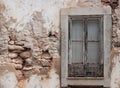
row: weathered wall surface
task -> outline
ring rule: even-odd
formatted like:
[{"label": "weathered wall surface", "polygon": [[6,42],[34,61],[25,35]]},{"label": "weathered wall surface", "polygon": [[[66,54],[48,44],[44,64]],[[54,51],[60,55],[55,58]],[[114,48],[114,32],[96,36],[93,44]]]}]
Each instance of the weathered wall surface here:
[{"label": "weathered wall surface", "polygon": [[120,48],[119,50],[120,44],[120,6],[118,6],[118,4],[117,0],[63,0],[0,0],[0,88],[60,88],[60,34],[60,9],[63,8],[80,8],[89,7],[93,8],[98,7],[111,6],[113,10],[112,19],[113,17],[113,31],[112,40],[111,61],[111,88],[120,88],[120,69],[119,71],[120,63]]}]

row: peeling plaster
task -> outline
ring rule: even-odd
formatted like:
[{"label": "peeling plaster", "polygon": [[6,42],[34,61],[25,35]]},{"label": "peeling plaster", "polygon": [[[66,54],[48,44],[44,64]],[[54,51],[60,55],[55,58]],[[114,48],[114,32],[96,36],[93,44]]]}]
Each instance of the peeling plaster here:
[{"label": "peeling plaster", "polygon": [[27,82],[26,88],[60,88],[59,80],[59,76],[56,74],[54,69],[52,69],[49,74],[49,77],[47,78],[43,78],[40,76],[34,75],[33,74]]},{"label": "peeling plaster", "polygon": [[[101,3],[101,0],[50,0],[52,1],[46,0],[0,0],[0,19],[3,21],[0,23],[2,30],[3,28],[6,29],[8,31],[14,30],[20,33],[17,36],[18,39],[19,37],[19,40],[26,38],[27,42],[25,44],[31,48],[35,47],[37,52],[37,49],[41,55],[42,50],[41,52],[40,52],[38,46],[33,46],[33,42],[35,43],[36,41],[39,45],[38,40],[34,40],[35,36],[30,32],[33,32],[30,30],[35,29],[37,31],[33,30],[36,34],[34,35],[41,35],[40,38],[41,41],[46,41],[41,43],[46,43],[40,48],[45,48],[43,49],[44,51],[48,49],[50,50],[48,51],[53,59],[60,58],[59,51],[58,49],[60,44],[59,39],[60,41],[60,9],[63,8],[79,8],[90,7],[95,8],[99,6],[102,7],[106,6]],[[60,88],[60,80],[59,76],[56,72],[56,70],[61,70],[59,69],[55,69],[51,68],[49,74],[47,75],[48,77],[36,74],[30,76],[30,78],[24,78],[24,81],[25,83],[23,88]],[[111,75],[111,88],[120,88],[120,73],[119,66],[120,68],[120,63],[119,59],[120,57],[119,55],[113,57],[114,61],[114,66],[113,64]],[[0,77],[0,88],[17,88],[16,86],[17,82],[19,83],[14,73],[9,72]],[[117,23],[113,22],[116,24],[114,26],[116,30],[117,35],[116,41],[120,41],[120,35],[119,37],[120,31],[118,30],[120,26],[120,13],[119,15],[120,6],[118,6],[117,10],[116,8],[114,14],[118,19]],[[34,15],[36,12],[41,13],[41,16],[36,19],[40,18],[40,21],[33,21],[34,17]],[[54,42],[49,40],[48,36],[47,37],[46,35],[49,35],[49,33],[51,33],[53,37],[54,34],[56,39],[57,38]],[[4,57],[0,62],[1,64],[3,61]],[[45,36],[44,37],[43,35],[45,34]],[[39,60],[41,57],[40,55]],[[42,23],[39,22],[43,21],[42,22]],[[40,32],[45,32],[43,33]],[[33,52],[34,54],[34,49]],[[33,83],[34,81],[34,85]]]},{"label": "peeling plaster", "polygon": [[16,77],[15,74],[16,73],[11,72],[7,72],[5,73],[4,74],[4,75],[0,77],[0,88],[19,88],[17,86],[17,82],[18,82]]},{"label": "peeling plaster", "polygon": [[120,58],[119,60],[120,56],[118,56],[120,55],[114,57],[114,66],[112,70],[111,77],[111,88],[120,88],[120,68],[119,70],[120,66]]}]

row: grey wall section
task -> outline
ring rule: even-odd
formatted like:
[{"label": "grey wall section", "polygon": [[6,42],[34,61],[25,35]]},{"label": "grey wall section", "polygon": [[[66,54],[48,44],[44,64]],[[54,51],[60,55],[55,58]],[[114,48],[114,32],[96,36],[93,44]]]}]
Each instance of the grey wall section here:
[{"label": "grey wall section", "polygon": [[[79,9],[87,7],[92,8],[101,7],[105,8],[111,6],[112,10],[112,17],[113,21],[112,28],[112,34],[111,38],[112,38],[111,60],[111,88],[118,88],[120,87],[119,82],[120,84],[119,57],[120,37],[120,33],[119,29],[120,25],[120,12],[119,14],[120,8],[117,1],[118,0],[50,0],[52,1],[44,0],[0,0],[0,65],[1,63],[0,68],[2,68],[3,64],[5,65],[7,64],[6,68],[2,69],[2,73],[0,70],[0,84],[1,88],[36,88],[34,87],[41,88],[60,88],[60,64],[62,57],[61,59],[60,50],[60,37],[61,39],[60,30],[61,32],[60,23],[60,9],[66,8],[68,9],[75,8]],[[8,83],[8,79],[12,82]],[[6,80],[6,76],[9,78]],[[34,86],[32,83],[34,80]],[[9,84],[13,84],[14,85],[9,85]],[[8,67],[12,67],[12,69],[10,68]],[[4,84],[3,82],[4,79]]]}]

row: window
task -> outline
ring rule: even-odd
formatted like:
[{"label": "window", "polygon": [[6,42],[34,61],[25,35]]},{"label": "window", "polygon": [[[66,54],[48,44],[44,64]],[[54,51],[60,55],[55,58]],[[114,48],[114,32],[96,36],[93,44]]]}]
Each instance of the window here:
[{"label": "window", "polygon": [[102,29],[103,29],[101,24],[102,20],[102,17],[98,16],[89,17],[85,16],[77,17],[78,16],[74,17],[69,17],[69,41],[69,55],[68,62],[69,60],[68,67],[68,76],[71,77],[103,77],[103,69],[102,50],[102,41],[103,43],[102,34]]},{"label": "window", "polygon": [[66,9],[62,9],[61,12],[61,86],[63,87],[67,87],[68,85],[75,86],[79,86],[77,85],[84,86],[89,86],[87,85],[96,86],[100,86],[109,87],[110,85],[110,69],[109,71],[110,63],[110,59],[111,39],[111,8],[109,7],[101,7],[96,8],[86,8]]}]

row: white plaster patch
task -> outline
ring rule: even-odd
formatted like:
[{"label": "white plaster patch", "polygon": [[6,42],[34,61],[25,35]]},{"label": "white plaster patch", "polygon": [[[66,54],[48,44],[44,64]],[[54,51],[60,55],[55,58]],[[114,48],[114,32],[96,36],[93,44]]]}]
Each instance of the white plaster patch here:
[{"label": "white plaster patch", "polygon": [[[12,29],[15,29],[19,31],[24,29],[25,24],[29,22],[30,22],[31,17],[32,15],[35,11],[39,11],[42,12],[43,17],[45,21],[44,26],[46,29],[50,30],[52,29],[53,31],[58,30],[60,30],[56,27],[59,27],[59,17],[60,9],[63,8],[76,7],[76,3],[77,4],[79,0],[52,0],[51,1],[45,0],[23,0],[25,1],[21,0],[3,0],[4,3],[6,7],[6,9],[4,13],[4,17],[5,16],[7,20],[10,20],[10,17],[12,17],[18,21],[14,23],[9,25]],[[101,2],[97,0],[95,0],[94,4],[95,3]],[[86,2],[86,0],[82,0],[78,3],[82,2]],[[90,0],[88,1],[93,3],[94,0]],[[71,3],[70,4],[70,5],[67,4]],[[56,30],[53,30],[54,29]]]},{"label": "white plaster patch", "polygon": [[60,88],[59,76],[57,75],[54,69],[52,69],[49,74],[49,78],[44,78],[43,76],[43,78],[40,76],[36,75],[32,75],[29,80],[28,82],[27,80],[26,88]]},{"label": "white plaster patch", "polygon": [[114,61],[115,64],[114,64],[111,75],[111,88],[120,88],[120,68],[119,70],[120,66],[120,56],[115,56]]},{"label": "white plaster patch", "polygon": [[[53,24],[57,23],[57,25],[59,21],[56,18],[56,13],[59,14],[58,12],[60,8],[57,6],[59,6],[59,2],[55,3],[56,0],[53,0],[49,2],[50,1],[44,0],[45,1],[41,0],[24,0],[24,3],[23,0],[3,0],[4,3],[6,7],[6,10],[4,14],[7,20],[10,20],[9,16],[10,17],[12,17],[17,20],[17,22],[10,25],[9,27],[11,27],[13,29],[19,30],[17,31],[23,30],[24,27],[26,23],[30,22],[31,17],[32,15],[35,11],[39,11],[42,12],[43,17],[45,21],[45,27],[48,29],[50,29],[52,25],[51,24],[55,25]],[[62,7],[61,5],[60,7]],[[50,9],[51,7],[51,11]],[[54,20],[55,18],[56,20]]]},{"label": "white plaster patch", "polygon": [[43,88],[60,88],[60,84],[59,77],[56,73],[54,69],[52,69],[49,74],[49,79],[48,79],[41,81],[42,87]]},{"label": "white plaster patch", "polygon": [[32,75],[27,83],[26,88],[42,88],[40,83],[39,78],[37,75],[33,75],[33,77]]},{"label": "white plaster patch", "polygon": [[18,82],[16,77],[14,73],[12,72],[8,72],[6,73],[2,76],[0,78],[0,88],[19,88],[17,86],[17,82]]}]

